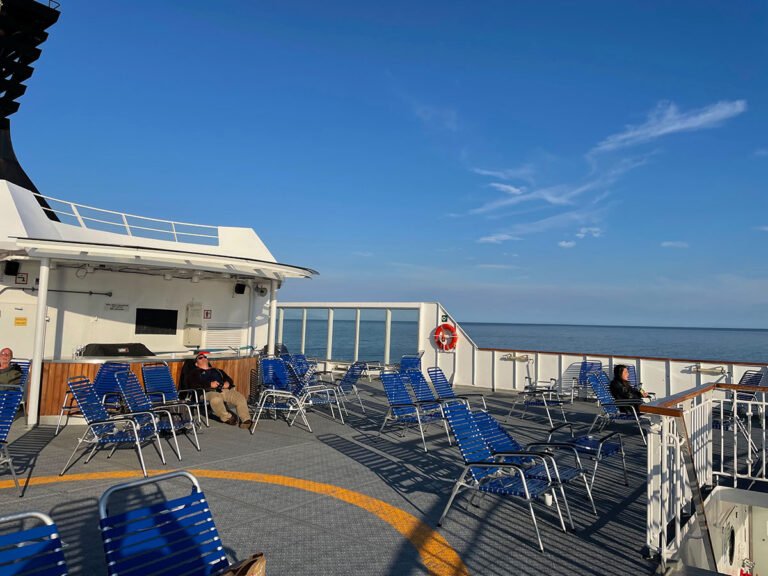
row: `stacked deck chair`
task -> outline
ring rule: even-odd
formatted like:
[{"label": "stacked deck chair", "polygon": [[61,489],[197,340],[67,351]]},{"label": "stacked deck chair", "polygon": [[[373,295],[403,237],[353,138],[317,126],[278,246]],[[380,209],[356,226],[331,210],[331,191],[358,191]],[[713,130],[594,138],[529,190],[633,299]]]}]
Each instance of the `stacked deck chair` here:
[{"label": "stacked deck chair", "polygon": [[313,361],[309,361],[306,355],[302,354],[281,354],[280,358],[293,367],[298,377],[308,382],[315,382],[315,373],[317,369],[317,363]]},{"label": "stacked deck chair", "polygon": [[591,374],[598,374],[603,371],[602,362],[598,360],[586,360],[581,362],[578,379],[574,379],[572,387],[572,397],[575,392],[584,392],[584,396],[588,396],[593,392],[588,380],[588,376]]},{"label": "stacked deck chair", "polygon": [[530,377],[526,377],[526,384],[525,389],[517,394],[513,403],[505,419],[507,422],[517,404],[522,402],[523,408],[519,418],[524,419],[529,407],[543,407],[551,428],[554,425],[549,407],[559,407],[564,422],[568,422],[563,407],[565,403],[561,398],[556,389],[556,379],[551,379],[549,385],[543,386],[533,382]]},{"label": "stacked deck chair", "polygon": [[[0,573],[4,576],[64,576],[69,574],[57,526],[49,516],[35,512],[27,512],[7,516],[0,518]],[[8,524],[20,528],[12,532],[7,529]]]},{"label": "stacked deck chair", "polygon": [[[154,406],[163,405],[174,405],[182,403],[187,405],[195,411],[195,423],[200,427],[204,424],[209,426],[207,404],[205,397],[205,391],[201,389],[199,396],[197,390],[184,390],[180,392],[176,386],[167,363],[161,362],[157,363],[142,364],[142,374],[146,393]],[[201,404],[204,411],[201,411]]]},{"label": "stacked deck chair", "polygon": [[276,417],[278,412],[285,413],[289,426],[292,426],[297,416],[301,417],[309,432],[313,432],[306,417],[305,404],[306,399],[295,395],[288,373],[285,362],[280,358],[264,358],[260,360],[260,365],[263,388],[258,404],[252,417],[253,423],[249,432],[253,434],[263,412],[268,411]]},{"label": "stacked deck chair", "polygon": [[548,433],[547,442],[551,442],[556,431],[568,429],[569,435],[565,438],[558,438],[559,442],[571,445],[582,455],[594,461],[594,465],[590,481],[590,490],[593,486],[599,464],[603,460],[612,456],[621,456],[624,480],[625,486],[629,485],[628,480],[625,455],[621,433],[614,431],[600,437],[589,435],[574,435],[573,426],[569,423],[564,423],[550,429]]},{"label": "stacked deck chair", "polygon": [[529,460],[537,460],[541,465],[543,471],[548,475],[547,455],[526,451],[513,451],[494,454],[482,434],[470,410],[463,403],[453,403],[445,407],[445,412],[464,461],[464,467],[455,484],[445,508],[437,524],[441,526],[455,498],[460,491],[468,489],[476,490],[480,493],[487,493],[523,499],[528,505],[540,551],[544,551],[533,505],[533,501],[548,494],[553,498],[562,529],[565,533],[566,527],[557,498],[556,485],[549,475],[546,479],[526,476],[525,463]]},{"label": "stacked deck chair", "polygon": [[[109,411],[118,412],[122,410],[122,404],[121,395],[114,377],[115,372],[126,371],[130,369],[130,364],[122,362],[106,362],[100,366],[94,379],[93,386],[101,402],[106,406]],[[68,422],[69,415],[78,410],[77,404],[74,397],[68,389],[65,394],[61,408],[55,433],[56,436],[59,432],[62,424],[62,418],[66,412]]]},{"label": "stacked deck chair", "polygon": [[354,362],[347,370],[343,377],[335,379],[334,384],[339,399],[344,410],[347,415],[346,402],[348,395],[354,394],[360,406],[363,413],[365,413],[365,408],[360,397],[357,385],[360,378],[366,369],[366,363],[362,362]]},{"label": "stacked deck chair", "polygon": [[150,412],[115,415],[110,416],[91,382],[84,375],[67,379],[68,387],[87,423],[86,430],[79,439],[69,459],[60,473],[64,475],[68,469],[72,460],[81,444],[92,445],[91,449],[85,461],[86,465],[99,448],[111,445],[110,458],[120,444],[131,444],[135,446],[143,474],[146,478],[147,473],[141,448],[142,443],[154,440],[163,464],[166,463],[162,449],[155,415]]},{"label": "stacked deck chair", "polygon": [[441,368],[437,367],[429,367],[427,371],[433,386],[440,400],[449,400],[458,399],[469,403],[471,398],[479,398],[483,405],[483,409],[487,411],[487,407],[484,395],[480,393],[463,393],[457,396],[454,389]]},{"label": "stacked deck chair", "polygon": [[597,414],[590,427],[588,434],[594,429],[601,431],[609,424],[615,421],[632,421],[637,424],[643,443],[647,444],[640,417],[636,400],[615,400],[610,391],[610,385],[607,376],[603,371],[598,374],[589,374],[587,379],[598,401],[601,412]]},{"label": "stacked deck chair", "polygon": [[[199,441],[190,406],[183,403],[170,404],[166,403],[161,406],[153,406],[149,398],[144,392],[135,373],[128,371],[115,373],[117,384],[125,404],[131,413],[152,413],[155,417],[156,426],[159,431],[171,434],[176,450],[178,461],[182,460],[178,443],[177,432],[185,433],[191,431],[193,435],[195,448],[200,451]],[[181,412],[172,412],[172,410],[180,410]],[[185,414],[188,419],[183,419]]]},{"label": "stacked deck chair", "polygon": [[[196,478],[187,471],[179,471],[116,485],[105,491],[99,501],[100,530],[109,576],[169,575],[208,576],[224,570],[230,566],[206,498]],[[177,484],[177,478],[191,482],[192,490],[188,495],[168,500],[164,498],[158,503],[155,497],[143,505],[140,497],[126,497],[144,491],[149,486],[154,486],[159,494],[161,482],[167,485]]]},{"label": "stacked deck chair", "polygon": [[7,389],[0,390],[0,467],[4,464],[8,466],[20,496],[24,495],[18,481],[11,455],[8,450],[7,442],[7,438],[15,418],[22,399],[22,392],[20,388],[15,387]]},{"label": "stacked deck chair", "polygon": [[[532,458],[522,459],[515,457],[502,459],[523,465],[526,477],[552,481],[559,488],[563,498],[568,518],[573,529],[574,525],[563,485],[569,484],[576,480],[581,479],[584,483],[587,497],[595,514],[596,510],[591,492],[591,487],[584,472],[578,452],[574,447],[566,443],[543,442],[530,444],[524,447],[491,415],[485,411],[473,411],[472,415],[479,430],[489,447],[494,454],[527,451],[538,451],[549,455],[547,465],[537,464]],[[565,463],[563,458],[555,460],[555,453],[565,452],[573,457],[573,465]]]},{"label": "stacked deck chair", "polygon": [[450,444],[450,434],[442,410],[435,408],[436,404],[434,400],[424,402],[412,399],[407,390],[399,372],[385,371],[381,374],[382,383],[386,394],[389,407],[379,431],[379,437],[385,426],[390,422],[402,424],[402,437],[409,426],[416,426],[420,433],[425,453],[427,449],[424,433],[424,429],[429,423],[442,422]]},{"label": "stacked deck chair", "polygon": [[404,377],[409,370],[416,370],[421,371],[421,358],[424,352],[421,352],[417,354],[406,354],[401,357],[401,359],[398,370],[401,376]]}]

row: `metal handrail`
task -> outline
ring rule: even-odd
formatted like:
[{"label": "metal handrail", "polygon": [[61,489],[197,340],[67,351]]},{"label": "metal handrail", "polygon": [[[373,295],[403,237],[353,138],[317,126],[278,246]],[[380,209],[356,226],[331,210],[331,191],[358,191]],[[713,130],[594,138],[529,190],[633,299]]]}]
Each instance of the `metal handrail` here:
[{"label": "metal handrail", "polygon": [[[80,227],[89,228],[88,223],[92,223],[113,226],[124,231],[126,235],[137,236],[136,231],[152,232],[170,235],[174,242],[180,242],[179,237],[186,237],[187,241],[194,243],[197,238],[218,240],[218,227],[215,226],[173,221],[119,212],[76,203],[65,200],[43,195],[38,193],[34,195],[48,202],[56,202],[65,206],[56,209],[49,206],[42,208],[46,213],[74,218]],[[82,211],[92,211],[98,214],[112,215],[116,217],[116,221],[108,220],[86,215]],[[154,222],[166,225],[165,229],[148,225],[130,224],[129,219],[139,220],[143,223]],[[179,230],[179,227],[191,227],[190,231]],[[204,233],[209,231],[213,233]]]}]

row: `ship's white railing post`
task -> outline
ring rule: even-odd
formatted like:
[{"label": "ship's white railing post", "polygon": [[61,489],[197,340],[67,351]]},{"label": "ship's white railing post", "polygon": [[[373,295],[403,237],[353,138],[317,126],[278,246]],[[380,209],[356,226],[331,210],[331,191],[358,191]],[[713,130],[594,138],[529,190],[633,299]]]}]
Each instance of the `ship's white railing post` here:
[{"label": "ship's white railing post", "polygon": [[384,349],[384,365],[390,365],[390,355],[391,333],[391,329],[392,313],[391,309],[387,308],[385,312],[385,326]]},{"label": "ship's white railing post", "polygon": [[277,330],[276,343],[283,343],[284,325],[284,310],[280,308],[278,309],[277,324]]},{"label": "ship's white railing post", "polygon": [[326,353],[326,360],[332,360],[333,340],[334,326],[334,308],[328,308],[327,315],[327,338],[326,342],[327,346]]},{"label": "ship's white railing post", "polygon": [[306,337],[307,325],[308,311],[305,307],[302,311],[301,330],[300,344],[300,348],[301,354],[305,354],[306,346]]},{"label": "ship's white railing post", "polygon": [[360,328],[361,316],[361,309],[356,307],[355,312],[355,324],[354,341],[353,362],[357,362],[359,359]]}]

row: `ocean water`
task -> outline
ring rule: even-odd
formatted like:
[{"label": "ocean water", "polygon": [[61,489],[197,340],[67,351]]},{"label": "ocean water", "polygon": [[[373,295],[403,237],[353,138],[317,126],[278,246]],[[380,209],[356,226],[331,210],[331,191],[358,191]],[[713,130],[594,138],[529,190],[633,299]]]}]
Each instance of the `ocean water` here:
[{"label": "ocean water", "polygon": [[[635,356],[768,364],[768,330],[597,326],[512,324],[460,322],[462,327],[480,348],[489,348],[534,351],[563,352],[594,355]],[[359,359],[373,361],[384,361],[384,320],[362,320]],[[418,351],[416,321],[393,321],[390,350],[390,361],[395,362],[404,354],[412,354]],[[332,358],[340,360],[353,360],[354,321],[335,319],[334,324]],[[307,323],[307,340],[304,353],[313,357],[326,357],[327,320],[311,319]],[[283,343],[293,352],[300,350],[301,320],[285,319],[283,329]]]}]

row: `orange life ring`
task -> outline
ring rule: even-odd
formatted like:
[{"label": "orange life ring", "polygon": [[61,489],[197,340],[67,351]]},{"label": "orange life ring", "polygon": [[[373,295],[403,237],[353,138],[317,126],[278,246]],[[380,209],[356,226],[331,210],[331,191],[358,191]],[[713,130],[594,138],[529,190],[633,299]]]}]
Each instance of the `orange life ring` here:
[{"label": "orange life ring", "polygon": [[447,323],[443,323],[436,328],[434,334],[434,342],[438,349],[444,351],[451,351],[457,346],[458,336],[455,326]]}]

